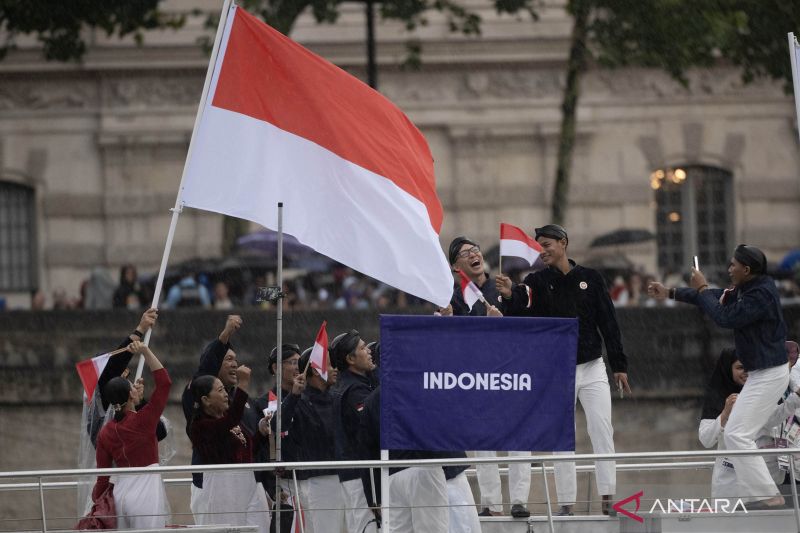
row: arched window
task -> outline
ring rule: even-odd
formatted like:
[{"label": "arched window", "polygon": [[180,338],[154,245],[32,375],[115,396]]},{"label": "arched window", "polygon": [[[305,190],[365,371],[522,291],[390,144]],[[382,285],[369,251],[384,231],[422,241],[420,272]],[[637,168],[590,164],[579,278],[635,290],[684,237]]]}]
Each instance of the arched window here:
[{"label": "arched window", "polygon": [[727,267],[732,249],[732,224],[734,220],[732,194],[732,174],[721,168],[702,166],[687,166],[678,168],[658,169],[651,174],[651,186],[655,192],[658,257],[659,268],[664,272],[680,273],[690,271],[694,254],[698,256],[700,267],[709,280],[725,284]]},{"label": "arched window", "polygon": [[34,190],[23,185],[0,181],[0,291],[27,291],[36,288],[35,233]]}]

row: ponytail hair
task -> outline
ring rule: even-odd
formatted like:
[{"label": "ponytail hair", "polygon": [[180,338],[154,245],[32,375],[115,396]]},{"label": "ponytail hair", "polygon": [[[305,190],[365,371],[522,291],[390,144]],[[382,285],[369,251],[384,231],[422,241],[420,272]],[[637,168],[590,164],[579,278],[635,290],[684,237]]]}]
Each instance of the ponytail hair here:
[{"label": "ponytail hair", "polygon": [[193,410],[190,422],[189,423],[189,432],[191,432],[191,427],[195,420],[203,414],[202,403],[202,397],[210,394],[213,389],[214,384],[217,379],[214,375],[203,375],[195,378],[190,385],[190,392],[193,399]]},{"label": "ponytail hair", "polygon": [[124,408],[130,397],[130,393],[132,386],[128,380],[121,377],[114,377],[106,384],[103,390],[103,395],[109,404],[109,409],[114,409],[114,420],[118,422],[122,420],[126,414]]}]

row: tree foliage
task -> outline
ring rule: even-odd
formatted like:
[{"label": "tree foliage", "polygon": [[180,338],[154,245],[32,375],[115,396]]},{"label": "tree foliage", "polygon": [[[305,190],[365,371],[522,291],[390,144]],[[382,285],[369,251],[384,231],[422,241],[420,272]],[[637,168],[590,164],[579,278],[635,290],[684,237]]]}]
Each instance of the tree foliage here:
[{"label": "tree foliage", "polygon": [[[786,33],[800,30],[800,0],[567,0],[567,9],[573,21],[566,72],[556,177],[552,201],[553,217],[557,223],[563,221],[566,212],[581,77],[590,68],[646,67],[661,69],[688,86],[687,70],[726,62],[739,68],[745,83],[761,77],[783,80],[788,88],[792,85]],[[19,34],[33,34],[42,42],[45,58],[62,61],[79,60],[86,51],[86,28],[99,29],[109,35],[141,37],[143,30],[181,26],[184,18],[165,15],[157,10],[161,0],[0,0],[0,29],[5,35],[0,54],[5,54]],[[481,17],[458,0],[386,0],[377,4],[382,19],[401,21],[409,32],[427,24],[430,12],[444,14],[451,31],[468,35],[480,35]],[[240,0],[239,4],[285,34],[289,34],[300,15],[308,9],[320,23],[336,23],[343,0]],[[527,14],[536,19],[542,0],[491,0],[496,11],[503,14]],[[411,60],[418,59],[419,43],[408,41]],[[209,26],[217,26],[215,15],[209,19]]]},{"label": "tree foliage", "polygon": [[103,31],[108,35],[122,37],[133,34],[139,43],[145,30],[168,27],[177,28],[184,23],[183,17],[167,16],[158,10],[159,0],[0,0],[0,34],[4,38],[0,48],[0,58],[15,47],[18,35],[35,35],[42,44],[44,57],[49,60],[66,61],[76,61],[81,59],[87,50],[86,29],[95,29]]},{"label": "tree foliage", "polygon": [[562,109],[562,120],[555,181],[551,205],[553,221],[560,223],[564,221],[567,209],[572,153],[575,140],[575,115],[579,98],[581,77],[592,64],[611,68],[636,66],[662,69],[688,87],[686,74],[689,69],[727,62],[739,68],[744,82],[748,83],[761,76],[784,81],[787,89],[792,85],[786,34],[800,29],[800,1],[790,0],[569,0],[567,8],[574,19]]}]

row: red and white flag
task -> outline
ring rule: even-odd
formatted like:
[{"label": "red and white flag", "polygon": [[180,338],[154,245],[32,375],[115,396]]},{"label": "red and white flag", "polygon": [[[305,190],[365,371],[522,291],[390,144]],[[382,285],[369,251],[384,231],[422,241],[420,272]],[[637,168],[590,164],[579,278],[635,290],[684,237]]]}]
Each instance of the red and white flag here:
[{"label": "red and white flag", "polygon": [[264,415],[269,416],[270,414],[274,414],[277,410],[277,397],[271,389],[268,393],[268,406],[263,411]]},{"label": "red and white flag", "polygon": [[234,5],[228,12],[208,91],[197,130],[193,136],[179,198],[183,205],[254,221],[271,229],[277,229],[277,202],[283,202],[283,230],[311,248],[378,280],[443,307],[448,304],[452,289],[452,276],[438,239],[444,213],[437,195],[432,155],[422,134],[394,104],[356,78],[313,53]]},{"label": "red and white flag", "polygon": [[511,256],[523,258],[528,262],[530,266],[533,266],[542,250],[538,242],[527,234],[521,229],[515,226],[501,222],[500,235],[500,256]]},{"label": "red and white flag", "polygon": [[468,278],[461,270],[457,270],[460,276],[460,282],[463,299],[471,311],[474,304],[479,301],[486,302],[482,293],[475,283]]},{"label": "red and white flag", "polygon": [[310,363],[327,383],[328,377],[328,337],[326,329],[326,321],[324,321],[318,333],[309,359]]},{"label": "red and white flag", "polygon": [[76,369],[83,385],[87,401],[91,401],[100,376],[108,361],[112,353],[106,353],[86,360],[76,363]]}]

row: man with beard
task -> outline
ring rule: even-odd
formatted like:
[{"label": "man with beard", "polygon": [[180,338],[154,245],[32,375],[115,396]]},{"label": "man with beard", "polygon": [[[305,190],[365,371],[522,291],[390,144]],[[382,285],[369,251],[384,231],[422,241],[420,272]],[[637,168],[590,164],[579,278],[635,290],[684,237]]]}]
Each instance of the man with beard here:
[{"label": "man with beard", "polygon": [[[701,271],[693,267],[689,287],[669,288],[655,281],[648,286],[648,295],[660,300],[668,298],[696,305],[720,327],[733,329],[736,352],[749,376],[731,411],[724,432],[724,447],[733,450],[757,450],[755,439],[789,384],[788,358],[785,343],[787,331],[779,296],[773,280],[766,275],[767,261],[763,252],[756,247],[740,244],[735,250],[728,269],[732,287],[728,289],[710,289]],[[785,502],[772,478],[762,456],[730,456],[736,473],[740,496],[756,501],[747,505],[747,510],[780,508]]]},{"label": "man with beard", "polygon": [[[447,308],[440,310],[441,316],[503,316],[494,304],[499,304],[500,296],[485,270],[483,257],[479,245],[466,237],[461,236],[454,239],[449,246],[448,255],[452,270],[463,272],[482,292],[489,306],[479,301],[470,309],[464,300],[459,280],[455,282],[451,301]],[[499,464],[478,464],[476,470],[481,499],[481,516],[502,515],[502,497]],[[512,517],[525,518],[531,515],[526,506],[530,490],[530,464],[514,463],[509,465],[508,483]],[[496,451],[475,451],[475,457],[497,457]],[[508,455],[529,455],[530,452],[512,452]]]},{"label": "man with beard", "polygon": [[[597,271],[578,265],[567,257],[568,235],[564,228],[554,223],[535,229],[535,238],[542,248],[539,258],[548,268],[526,276],[522,284],[514,286],[509,278],[501,274],[496,277],[496,286],[504,300],[503,310],[506,315],[550,317],[578,317],[579,327],[575,391],[575,399],[580,401],[586,415],[588,431],[594,453],[614,453],[613,430],[611,418],[611,393],[602,352],[602,344],[604,340],[615,381],[620,389],[630,392],[627,377],[627,359],[624,353],[614,308],[604,280]],[[558,500],[561,506],[559,515],[572,515],[577,493],[575,462],[559,462],[554,465]],[[602,512],[610,515],[612,497],[616,488],[615,461],[596,461],[596,479],[598,492],[602,495]]]},{"label": "man with beard", "polygon": [[[335,454],[336,460],[346,461],[367,459],[359,443],[359,432],[366,399],[376,386],[369,374],[375,367],[371,357],[371,352],[357,330],[352,330],[334,337],[329,348],[333,366],[339,370],[338,382],[332,391],[333,399],[333,420]],[[341,469],[338,474],[344,497],[346,532],[373,533],[377,531],[373,514],[369,508],[362,483],[362,472],[358,469]]]}]

